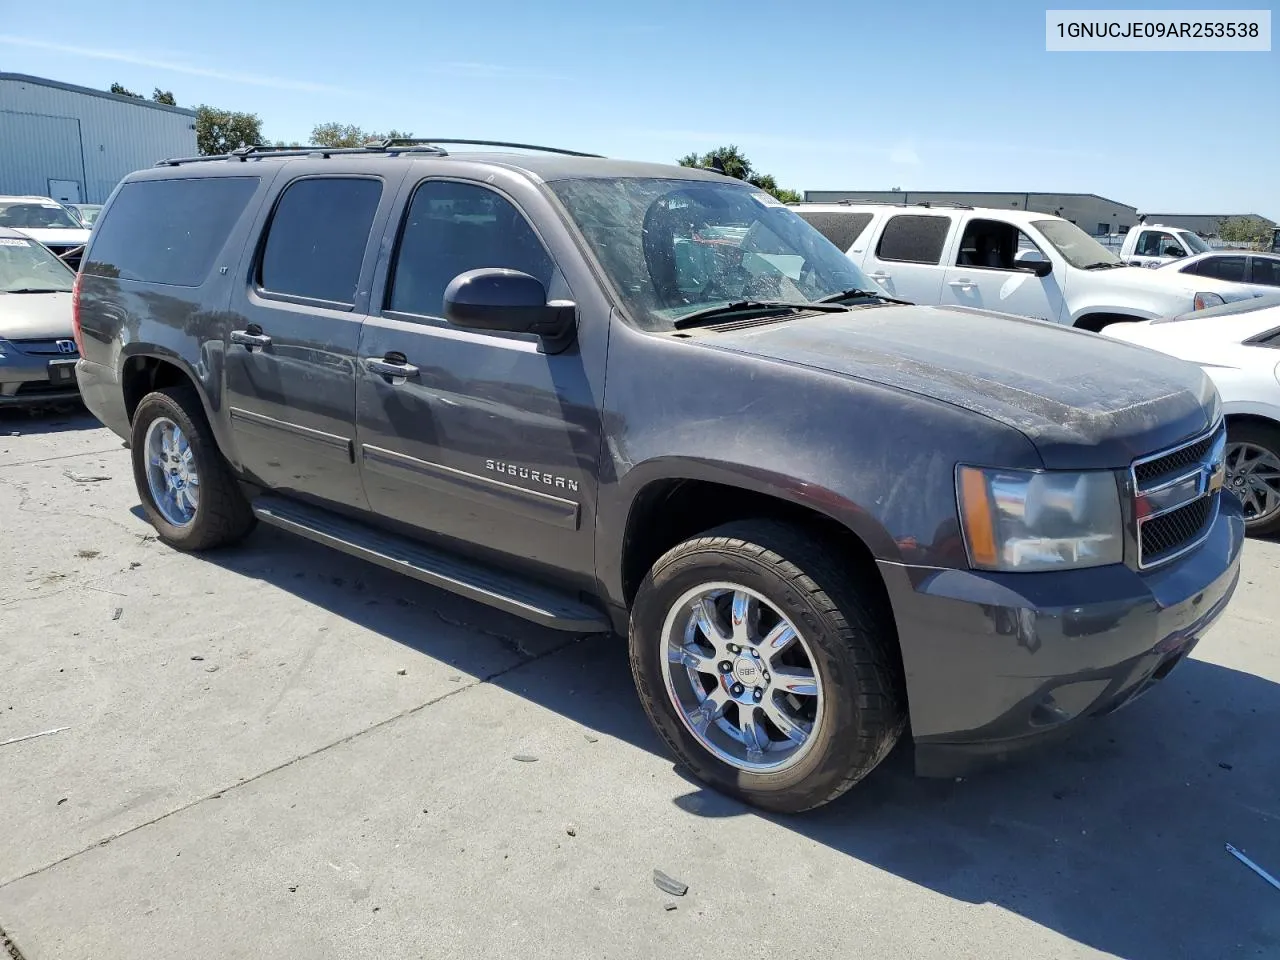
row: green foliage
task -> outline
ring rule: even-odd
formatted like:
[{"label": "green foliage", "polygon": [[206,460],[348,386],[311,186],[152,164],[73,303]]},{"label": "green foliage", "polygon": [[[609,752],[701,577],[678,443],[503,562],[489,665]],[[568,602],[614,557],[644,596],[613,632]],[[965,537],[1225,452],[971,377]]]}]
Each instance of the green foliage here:
[{"label": "green foliage", "polygon": [[1228,218],[1219,225],[1219,238],[1226,242],[1262,248],[1267,246],[1271,240],[1273,229],[1260,219],[1248,216]]},{"label": "green foliage", "polygon": [[172,106],[177,106],[176,100],[173,93],[156,87],[153,91],[151,99],[155,102]]},{"label": "green foliage", "polygon": [[329,147],[358,147],[370,142],[380,142],[387,139],[412,139],[413,133],[393,129],[385,133],[367,131],[356,125],[331,122],[315,126],[312,131],[311,142],[317,145]]},{"label": "green foliage", "polygon": [[121,95],[137,99],[146,99],[141,95],[126,88],[121,84],[113,82],[108,90],[114,94]]},{"label": "green foliage", "polygon": [[200,104],[196,109],[196,134],[199,153],[204,156],[222,155],[240,147],[262,143],[261,120],[256,114],[228,111]]},{"label": "green foliage", "polygon": [[728,176],[749,182],[772,195],[783,202],[799,202],[802,198],[798,192],[784,187],[779,187],[773,175],[756,171],[738,146],[730,145],[716,148],[701,155],[692,152],[676,161],[679,165],[687,167],[699,167],[722,170]]}]

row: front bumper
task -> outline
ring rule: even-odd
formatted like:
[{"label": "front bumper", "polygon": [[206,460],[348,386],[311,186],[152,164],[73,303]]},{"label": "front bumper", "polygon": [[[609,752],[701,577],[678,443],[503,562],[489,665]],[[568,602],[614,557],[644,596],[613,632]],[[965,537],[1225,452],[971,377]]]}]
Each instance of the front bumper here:
[{"label": "front bumper", "polygon": [[15,348],[14,344],[8,344],[0,361],[0,407],[73,401],[79,398],[79,391],[75,380],[68,385],[51,384],[49,365],[50,360],[58,359],[75,361],[75,355],[57,358],[42,354],[28,355]]},{"label": "front bumper", "polygon": [[926,776],[956,776],[1068,734],[1082,719],[1122,708],[1166,675],[1186,656],[1226,606],[1238,582],[1244,525],[1237,500],[1223,495],[1221,509],[1205,543],[1182,559],[1143,574],[1121,565],[1060,573],[1006,574],[919,567],[880,562],[897,623],[905,668],[917,772]]}]

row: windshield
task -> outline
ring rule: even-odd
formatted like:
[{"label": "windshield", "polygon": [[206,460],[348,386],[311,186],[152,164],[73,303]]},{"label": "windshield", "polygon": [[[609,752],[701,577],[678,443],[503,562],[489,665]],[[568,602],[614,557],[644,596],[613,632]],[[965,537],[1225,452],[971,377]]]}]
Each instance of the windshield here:
[{"label": "windshield", "polygon": [[0,237],[0,293],[8,293],[21,290],[33,290],[67,292],[71,291],[75,275],[65,264],[44,247],[31,240],[6,237]]},{"label": "windshield", "polygon": [[747,184],[644,178],[562,180],[549,184],[569,211],[636,322],[649,330],[668,330],[683,316],[743,300],[813,302],[854,289],[878,293],[881,289],[815,229],[772,196]]},{"label": "windshield", "polygon": [[1065,258],[1070,265],[1079,268],[1086,268],[1101,264],[1108,265],[1120,265],[1122,260],[1074,224],[1063,219],[1033,221],[1032,226],[1036,227],[1054,249]]},{"label": "windshield", "polygon": [[101,206],[82,205],[75,208],[77,209],[80,218],[86,226],[91,225],[96,221],[101,210]]},{"label": "windshield", "polygon": [[1178,231],[1178,235],[1193,254],[1208,252],[1213,248],[1197,235],[1188,231]]},{"label": "windshield", "polygon": [[17,229],[84,229],[68,210],[51,201],[22,201],[20,202],[0,202],[0,225]]}]

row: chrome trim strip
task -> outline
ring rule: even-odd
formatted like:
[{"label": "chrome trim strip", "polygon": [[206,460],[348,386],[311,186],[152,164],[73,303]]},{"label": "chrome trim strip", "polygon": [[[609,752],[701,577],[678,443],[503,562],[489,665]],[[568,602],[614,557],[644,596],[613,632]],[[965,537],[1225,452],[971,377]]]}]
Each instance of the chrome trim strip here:
[{"label": "chrome trim strip", "polygon": [[1129,469],[1130,477],[1134,484],[1135,492],[1140,489],[1137,484],[1136,471],[1139,466],[1162,459],[1209,439],[1223,427],[1224,422],[1221,417],[1211,428],[1197,436],[1178,445],[1137,459],[1132,462]]}]

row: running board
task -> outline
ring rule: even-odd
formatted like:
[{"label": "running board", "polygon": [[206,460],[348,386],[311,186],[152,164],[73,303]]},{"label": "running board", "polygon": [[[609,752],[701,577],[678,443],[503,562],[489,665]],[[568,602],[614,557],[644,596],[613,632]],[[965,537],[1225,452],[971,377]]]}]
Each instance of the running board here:
[{"label": "running board", "polygon": [[305,504],[273,496],[263,496],[252,501],[253,513],[263,522],[439,588],[444,589],[552,629],[579,632],[610,632],[613,627],[603,613],[568,595],[474,561],[462,559],[417,542]]}]

